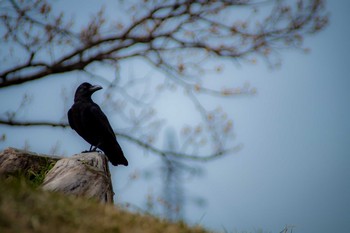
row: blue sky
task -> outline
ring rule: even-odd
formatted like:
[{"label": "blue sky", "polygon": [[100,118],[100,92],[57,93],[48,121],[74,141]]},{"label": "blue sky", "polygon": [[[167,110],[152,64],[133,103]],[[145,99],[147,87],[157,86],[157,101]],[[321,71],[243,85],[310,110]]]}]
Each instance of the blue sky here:
[{"label": "blue sky", "polygon": [[[243,142],[245,148],[237,155],[209,165],[206,180],[199,190],[204,194],[209,185],[214,191],[207,196],[214,196],[209,205],[212,211],[208,212],[204,219],[217,228],[221,225],[228,229],[235,226],[240,229],[252,229],[261,227],[266,230],[276,232],[286,224],[296,225],[294,232],[345,232],[349,225],[350,213],[350,186],[348,180],[350,176],[349,165],[350,137],[347,135],[350,129],[349,116],[350,110],[348,89],[350,82],[348,78],[347,68],[350,64],[348,58],[350,50],[347,41],[349,37],[349,17],[345,10],[350,3],[329,1],[328,5],[331,14],[329,27],[319,35],[306,40],[306,45],[313,50],[307,56],[293,51],[284,54],[282,68],[271,72],[263,66],[245,67],[235,71],[237,75],[245,77],[259,90],[255,97],[235,100],[231,105],[236,127],[237,140]],[[226,214],[217,216],[223,209],[229,210]]]},{"label": "blue sky", "polygon": [[[257,94],[253,96],[214,102],[227,110],[234,121],[236,142],[245,145],[240,152],[225,158],[202,164],[205,172],[203,177],[189,180],[185,185],[188,196],[200,196],[207,200],[207,204],[203,209],[190,205],[186,209],[186,216],[191,223],[199,223],[216,230],[225,229],[229,232],[262,228],[267,231],[280,232],[286,224],[295,225],[294,233],[309,233],[346,232],[350,225],[350,168],[350,136],[349,74],[350,34],[348,9],[350,5],[349,1],[328,1],[327,7],[330,11],[330,25],[321,33],[306,40],[304,44],[312,50],[307,55],[294,51],[283,51],[282,56],[282,67],[272,71],[261,62],[256,65],[230,66],[226,64],[223,75],[228,84],[248,82],[257,89]],[[0,125],[0,133],[7,133],[7,140],[0,143],[0,150],[9,146],[22,148],[27,140],[33,151],[48,153],[53,144],[58,142],[63,153],[71,154],[81,150],[85,145],[72,131],[59,129],[48,129],[40,127],[35,129],[14,129]],[[147,169],[156,163],[156,159],[147,156],[141,159],[133,155],[140,152],[132,148],[125,148],[131,160],[131,166],[127,168],[112,168],[116,190],[121,202],[131,202],[141,206],[144,202],[144,194],[152,190],[158,190],[157,184],[144,184],[144,181],[137,181],[126,189],[124,181],[131,171]],[[39,83],[35,90],[40,90],[41,96],[33,100],[34,107],[47,106],[45,113],[23,110],[22,116],[54,118],[59,119],[65,115],[57,114],[56,108],[63,108],[63,104],[58,100],[45,97],[59,95],[62,89],[52,90],[43,87],[48,83]],[[27,88],[18,87],[0,91],[0,109],[9,109],[15,105],[19,93],[24,93]],[[178,117],[168,103],[176,103],[177,99],[167,99],[166,104],[159,102],[159,111],[167,117],[168,121],[177,124]],[[51,86],[60,85],[60,81],[53,78],[49,80]],[[182,115],[181,117],[190,121],[191,116]],[[66,90],[72,92],[74,88],[70,87]],[[97,94],[96,103],[101,98]],[[52,104],[46,105],[47,100]]]}]

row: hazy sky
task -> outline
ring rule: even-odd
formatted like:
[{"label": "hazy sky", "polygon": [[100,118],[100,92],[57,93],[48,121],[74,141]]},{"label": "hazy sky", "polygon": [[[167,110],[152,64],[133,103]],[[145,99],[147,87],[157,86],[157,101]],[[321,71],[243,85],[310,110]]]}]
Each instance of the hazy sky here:
[{"label": "hazy sky", "polygon": [[329,1],[328,6],[331,12],[330,25],[324,32],[306,41],[306,45],[313,49],[309,55],[304,55],[294,52],[287,53],[283,58],[283,65],[281,70],[270,72],[264,66],[246,67],[231,72],[246,77],[258,90],[257,97],[236,100],[226,106],[231,106],[236,128],[237,140],[244,143],[244,149],[237,155],[209,164],[205,180],[198,181],[195,186],[197,191],[205,194],[210,201],[208,209],[202,221],[216,228],[224,227],[229,230],[233,228],[246,229],[262,228],[274,232],[279,232],[285,224],[296,225],[294,232],[302,233],[315,232],[347,232],[350,226],[350,169],[350,138],[348,134],[350,130],[349,116],[350,112],[349,76],[347,70],[350,64],[349,59],[350,46],[348,42],[350,31],[348,24],[350,17],[345,9],[350,9],[350,3],[343,1]]},{"label": "hazy sky", "polygon": [[[311,53],[305,55],[299,52],[291,51],[282,53],[283,64],[280,69],[271,71],[263,64],[226,67],[224,74],[229,81],[231,75],[258,88],[255,96],[220,101],[220,105],[228,111],[233,118],[237,143],[245,145],[239,153],[208,163],[202,163],[205,172],[203,177],[189,180],[185,185],[187,196],[200,196],[207,200],[207,205],[201,209],[190,204],[186,209],[186,217],[192,223],[199,223],[216,230],[232,232],[262,228],[266,231],[280,232],[286,224],[295,226],[294,233],[313,233],[346,232],[350,227],[350,136],[350,117],[349,92],[350,82],[348,72],[350,66],[349,57],[350,52],[349,1],[328,1],[327,7],[330,11],[330,24],[325,31],[306,40],[305,45],[311,48]],[[68,130],[39,128],[33,129],[14,129],[0,125],[0,133],[7,133],[7,140],[0,143],[0,149],[8,147],[23,147],[26,140],[35,152],[49,152],[53,142],[59,141],[63,152],[70,154],[80,151],[84,145],[74,133]],[[144,194],[158,188],[140,181],[127,187],[124,181],[131,171],[149,169],[156,159],[148,157],[140,159],[132,154],[137,152],[133,149],[126,148],[131,165],[127,168],[112,168],[116,192],[121,202],[130,202],[140,205],[144,204]],[[25,88],[10,88],[0,92],[0,109],[9,109],[19,101],[15,97],[24,92]],[[168,115],[168,120],[176,122],[176,109],[170,103],[176,103],[175,99],[167,99],[168,106],[159,102],[160,111]],[[63,107],[59,100],[49,100],[53,102],[45,109],[45,117],[55,117],[59,119],[62,115],[57,116],[56,107]],[[61,89],[53,90],[39,85],[42,96],[60,96]],[[43,117],[42,112],[30,112],[31,117]],[[49,82],[51,86],[58,85],[60,81],[52,78]],[[33,104],[39,106],[44,103],[42,98]]]}]

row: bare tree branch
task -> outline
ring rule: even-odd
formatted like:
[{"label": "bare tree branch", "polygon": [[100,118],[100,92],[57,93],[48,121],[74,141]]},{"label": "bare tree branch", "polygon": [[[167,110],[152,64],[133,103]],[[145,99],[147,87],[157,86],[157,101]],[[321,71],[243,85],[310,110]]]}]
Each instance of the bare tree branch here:
[{"label": "bare tree branch", "polygon": [[[234,152],[238,152],[242,147],[242,145],[238,145],[232,148],[224,150],[218,151],[216,153],[205,155],[197,155],[181,153],[173,151],[165,151],[161,149],[157,148],[152,145],[141,140],[124,133],[116,133],[116,135],[129,141],[141,147],[142,148],[160,156],[170,156],[197,161],[207,162],[224,156]],[[22,127],[39,126],[61,127],[62,128],[70,127],[68,123],[58,123],[46,121],[22,121],[8,120],[0,119],[0,124],[3,125]]]},{"label": "bare tree branch", "polygon": [[[81,70],[95,62],[108,60],[117,61],[133,57],[140,57],[151,58],[151,50],[163,53],[182,51],[191,49],[210,53],[216,57],[239,58],[255,53],[265,56],[272,51],[276,43],[281,44],[288,43],[284,46],[301,40],[301,34],[312,33],[321,29],[327,24],[327,17],[322,15],[322,1],[315,0],[303,7],[299,7],[298,11],[292,13],[292,7],[281,3],[277,0],[273,13],[252,30],[248,26],[248,22],[243,21],[237,24],[229,25],[214,20],[212,16],[220,16],[222,11],[239,6],[250,6],[255,2],[247,1],[225,1],[221,2],[201,1],[188,1],[176,2],[168,1],[152,8],[143,16],[136,20],[120,33],[116,31],[117,36],[101,35],[99,31],[93,31],[96,39],[81,38],[80,46],[65,54],[51,64],[33,61],[36,52],[32,52],[28,63],[0,72],[1,79],[0,88],[24,83],[30,81],[47,77],[51,75]],[[52,36],[59,39],[62,34],[66,35],[70,31],[69,27],[61,29],[62,23],[55,25],[32,19],[15,1],[11,2],[20,19],[25,23],[38,25],[44,29],[49,27],[55,29]],[[15,29],[21,29],[21,25],[12,26],[7,22],[11,21],[7,15],[3,15],[1,19],[8,28],[8,33],[18,40]],[[16,73],[38,66],[42,68],[31,75],[20,75]],[[123,55],[123,51],[139,45],[145,45],[144,47],[129,54]],[[208,25],[195,34],[190,28],[202,23]],[[86,30],[97,30],[95,25],[90,24]],[[54,39],[42,43],[56,43]],[[96,23],[103,23],[102,17]],[[163,41],[163,44],[156,41]],[[85,32],[89,34],[93,32]],[[88,51],[96,51],[91,53]]]},{"label": "bare tree branch", "polygon": [[[215,72],[215,68],[205,67],[208,61],[254,62],[258,57],[273,66],[279,63],[279,51],[283,49],[303,49],[303,38],[308,35],[317,33],[327,26],[328,18],[323,0],[300,0],[293,2],[281,0],[228,0],[220,1],[166,0],[162,1],[120,2],[120,7],[109,15],[102,8],[80,25],[74,25],[79,19],[73,19],[65,12],[56,11],[54,3],[45,0],[27,1],[10,0],[0,2],[1,47],[0,88],[7,88],[18,85],[26,85],[35,80],[44,80],[51,76],[61,80],[63,75],[78,71],[84,77],[94,81],[107,83],[109,87],[105,99],[110,109],[123,121],[124,129],[133,129],[124,134],[116,134],[132,143],[161,156],[168,155],[202,161],[207,161],[226,155],[239,147],[226,148],[233,143],[226,143],[232,136],[232,120],[227,118],[222,110],[208,110],[199,96],[203,94],[212,97],[233,97],[255,94],[255,89],[249,85],[214,87],[204,85],[202,75],[211,72]],[[154,112],[145,106],[146,99],[134,85],[127,85],[129,77],[121,77],[119,71],[124,61],[133,62],[140,59],[161,76],[157,81],[170,88],[175,86],[184,91],[201,118],[201,122],[194,126],[185,126],[186,135],[182,152],[164,151],[151,145],[162,125],[163,119],[156,118]],[[15,112],[10,113],[5,109],[9,119],[0,119],[0,124],[12,126],[31,126],[68,127],[67,123],[58,121],[16,121]],[[93,70],[96,65],[104,65],[118,73],[114,79],[103,77]],[[153,86],[150,92],[156,92],[152,100],[161,95],[161,90]],[[198,147],[207,152],[206,156],[197,154]],[[123,14],[124,6],[130,6],[127,14]],[[123,15],[122,19],[117,19],[117,15]],[[148,81],[143,85],[150,86]]]},{"label": "bare tree branch", "polygon": [[0,124],[3,125],[14,126],[25,127],[38,126],[42,126],[59,127],[64,128],[69,127],[69,124],[67,123],[59,123],[47,121],[21,121],[13,120],[9,119],[9,120],[0,119]]}]

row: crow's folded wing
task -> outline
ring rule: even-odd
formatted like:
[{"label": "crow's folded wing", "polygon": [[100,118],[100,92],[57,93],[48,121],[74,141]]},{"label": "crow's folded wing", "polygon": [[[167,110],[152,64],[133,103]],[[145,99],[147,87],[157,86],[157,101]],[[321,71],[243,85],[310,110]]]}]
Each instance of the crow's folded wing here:
[{"label": "crow's folded wing", "polygon": [[71,128],[75,130],[76,128],[73,117],[73,112],[72,111],[74,110],[70,109],[69,108],[68,115],[68,120],[69,124],[71,127]]},{"label": "crow's folded wing", "polygon": [[83,112],[82,119],[84,123],[84,125],[88,127],[90,132],[93,134],[97,134],[100,138],[102,141],[107,142],[111,140],[111,139],[116,140],[116,137],[112,128],[106,116],[97,104],[91,104],[90,106],[86,108]]}]

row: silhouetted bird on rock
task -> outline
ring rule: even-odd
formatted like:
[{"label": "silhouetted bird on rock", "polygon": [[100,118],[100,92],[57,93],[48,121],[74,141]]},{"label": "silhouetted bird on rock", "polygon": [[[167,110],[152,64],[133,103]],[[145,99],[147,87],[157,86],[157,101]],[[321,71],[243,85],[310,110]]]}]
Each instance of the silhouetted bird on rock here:
[{"label": "silhouetted bird on rock", "polygon": [[106,116],[97,104],[92,101],[91,97],[94,92],[103,88],[100,86],[93,86],[89,83],[83,83],[77,88],[74,99],[74,103],[68,112],[68,118],[70,126],[84,139],[91,144],[90,151],[96,151],[97,148],[101,149],[106,155],[111,163],[116,166],[119,165],[128,165],[128,161],[124,156],[123,152],[116,139],[116,137]]}]

